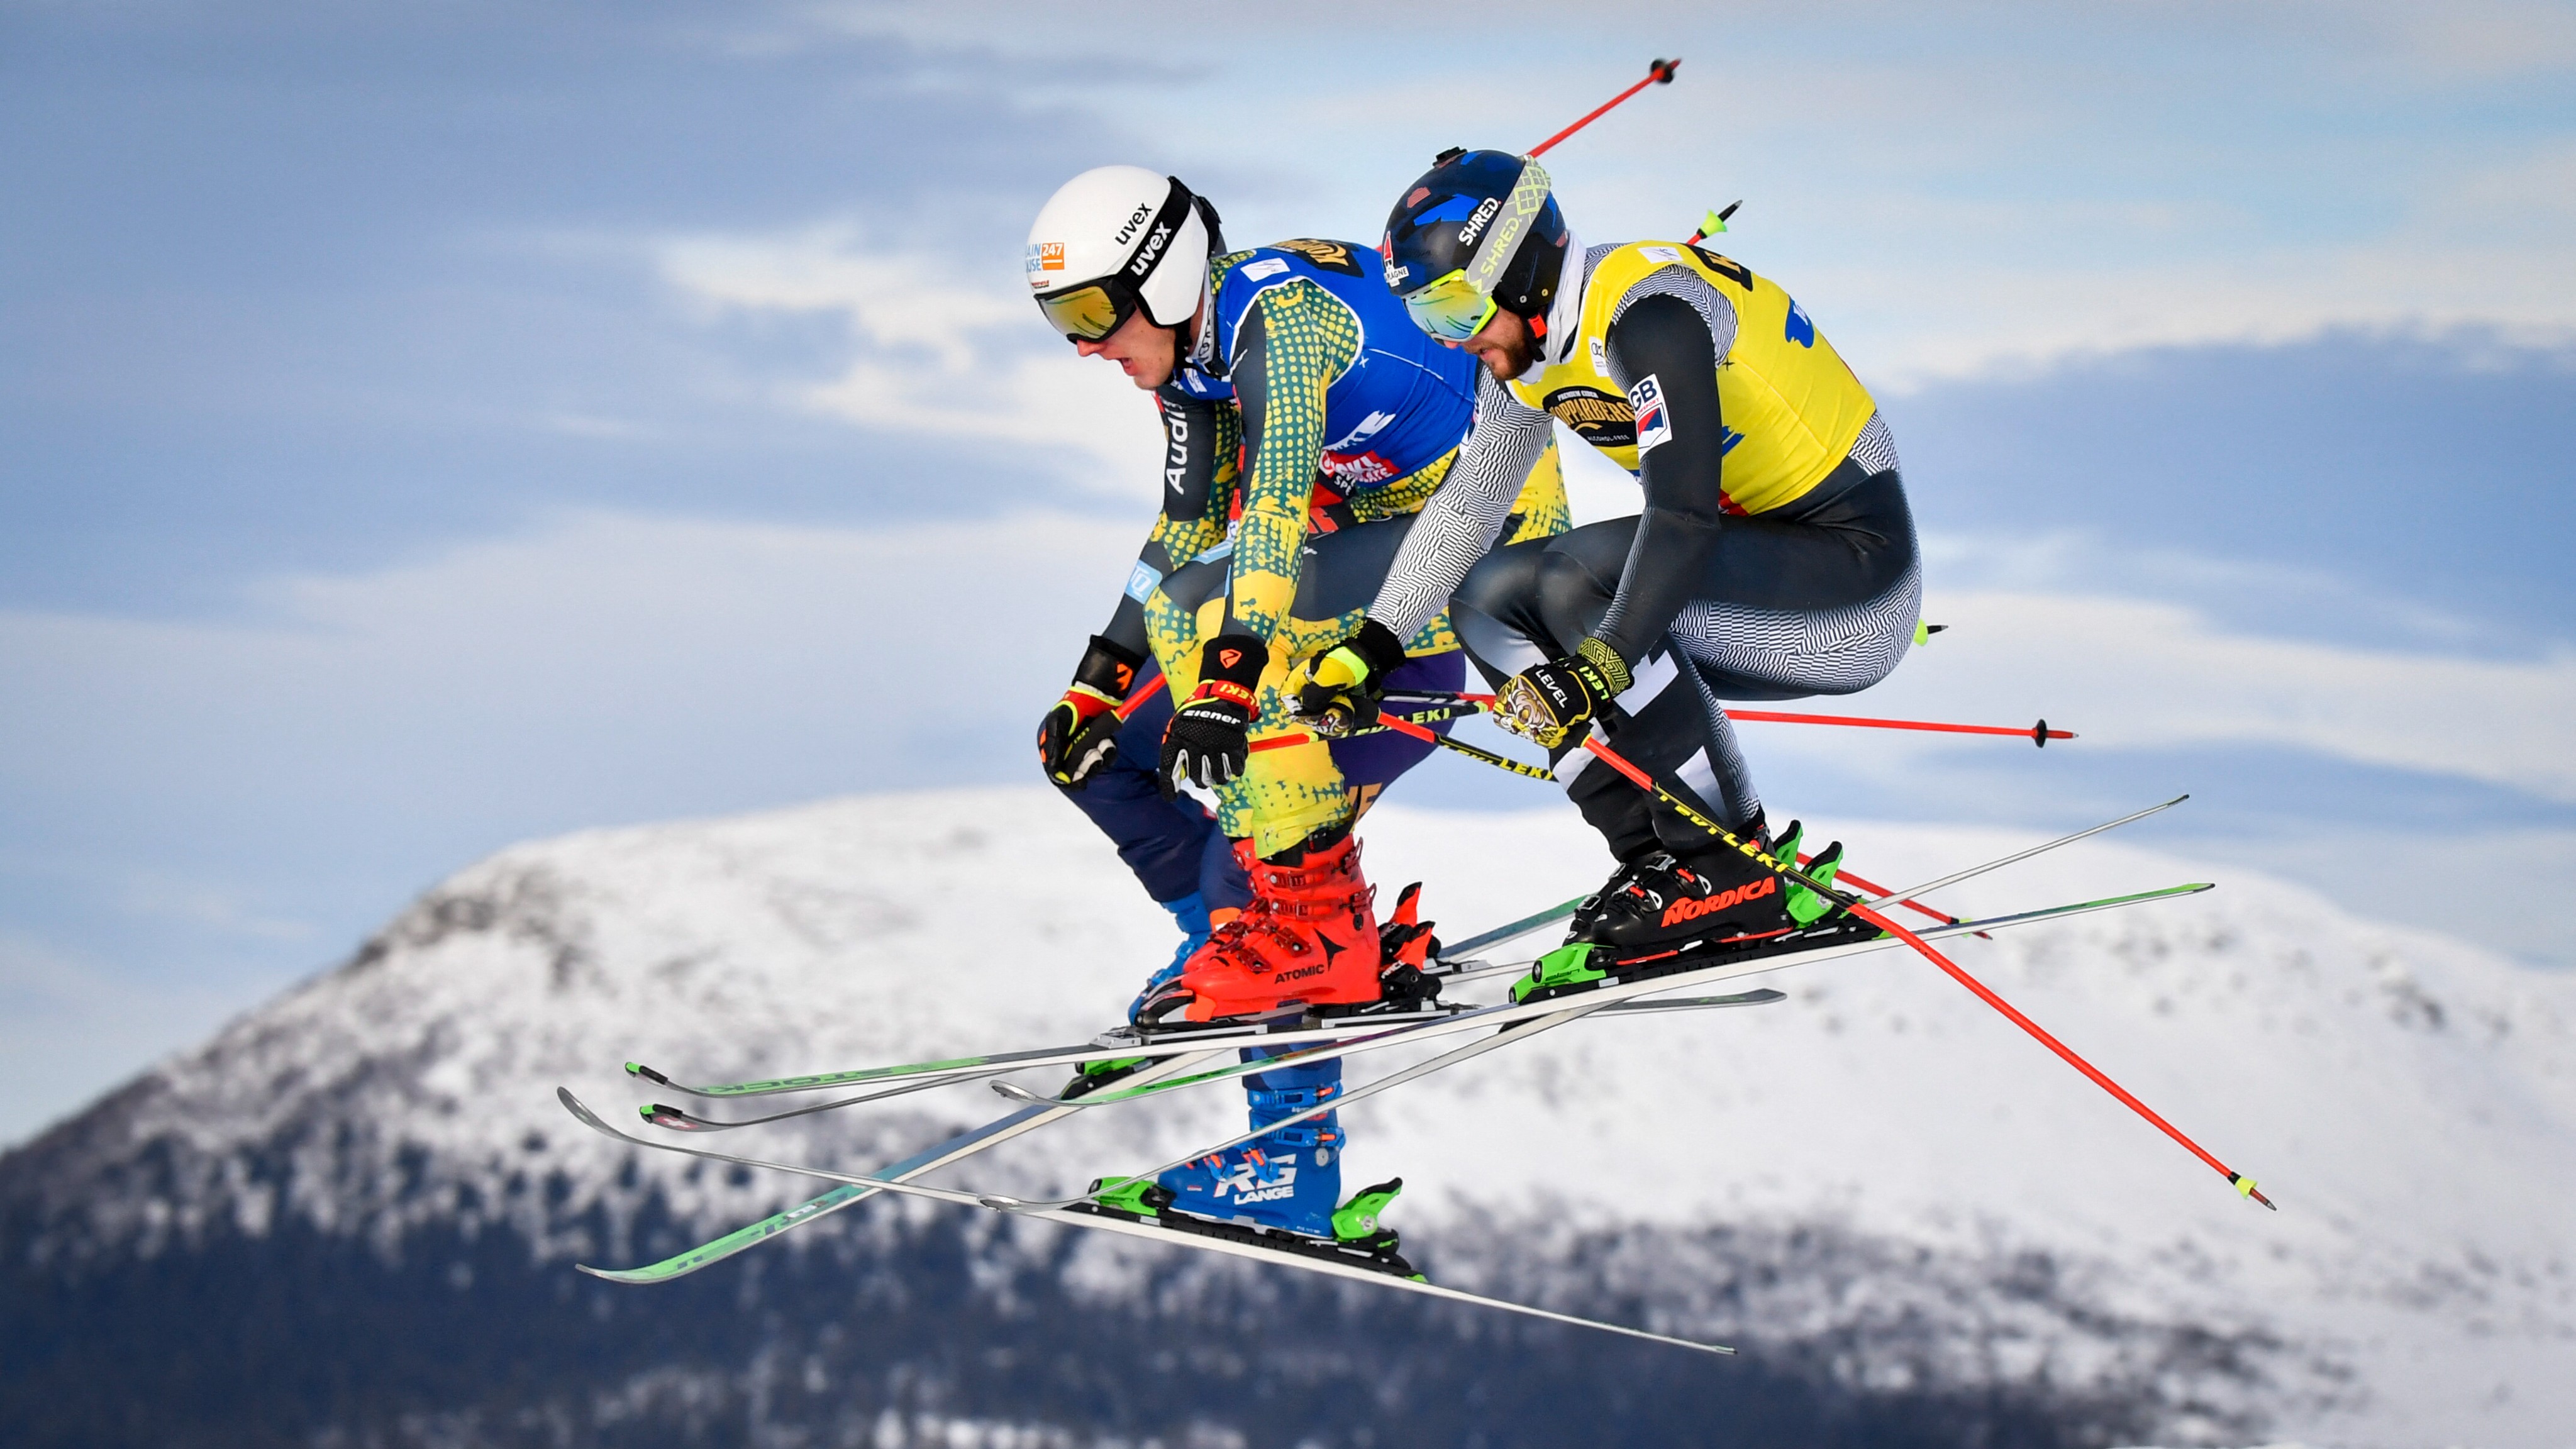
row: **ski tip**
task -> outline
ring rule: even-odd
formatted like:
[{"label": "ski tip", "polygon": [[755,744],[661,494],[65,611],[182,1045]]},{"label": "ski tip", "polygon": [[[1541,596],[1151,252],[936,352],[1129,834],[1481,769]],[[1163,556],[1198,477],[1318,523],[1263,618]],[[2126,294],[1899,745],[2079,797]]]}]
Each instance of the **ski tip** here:
[{"label": "ski tip", "polygon": [[1016,1211],[1027,1206],[1025,1201],[1011,1196],[996,1194],[978,1195],[977,1201],[979,1205],[991,1210],[1006,1212]]},{"label": "ski tip", "polygon": [[664,1074],[640,1062],[628,1062],[623,1065],[629,1075],[640,1077],[658,1084],[669,1085],[669,1080]]},{"label": "ski tip", "polygon": [[991,1083],[992,1091],[1005,1099],[1027,1105],[1053,1105],[1052,1100],[1013,1083],[997,1080]]},{"label": "ski tip", "polygon": [[584,1124],[609,1135],[621,1137],[625,1136],[602,1120],[566,1087],[559,1085],[556,1091],[558,1101],[571,1115]]}]

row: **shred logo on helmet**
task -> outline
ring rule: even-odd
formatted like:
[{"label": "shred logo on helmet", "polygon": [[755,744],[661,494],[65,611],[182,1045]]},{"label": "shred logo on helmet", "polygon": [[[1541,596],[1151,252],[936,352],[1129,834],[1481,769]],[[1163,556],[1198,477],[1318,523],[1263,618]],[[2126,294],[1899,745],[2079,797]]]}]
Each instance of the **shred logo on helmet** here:
[{"label": "shred logo on helmet", "polygon": [[1563,274],[1568,234],[1545,171],[1535,160],[1500,151],[1451,149],[1436,158],[1434,168],[1416,181],[1390,216],[1382,249],[1388,286],[1402,296],[1415,323],[1436,338],[1456,343],[1474,335],[1499,307],[1542,326]]},{"label": "shred logo on helmet", "polygon": [[1477,236],[1500,208],[1500,198],[1488,198],[1478,205],[1458,234],[1461,245],[1472,245]]},{"label": "shred logo on helmet", "polygon": [[1208,259],[1222,249],[1221,224],[1214,207],[1175,178],[1132,166],[1108,166],[1081,173],[1056,191],[1041,210],[1030,231],[1025,267],[1039,307],[1055,329],[1075,342],[1101,342],[1141,310],[1156,327],[1177,328],[1188,325],[1206,291]]}]

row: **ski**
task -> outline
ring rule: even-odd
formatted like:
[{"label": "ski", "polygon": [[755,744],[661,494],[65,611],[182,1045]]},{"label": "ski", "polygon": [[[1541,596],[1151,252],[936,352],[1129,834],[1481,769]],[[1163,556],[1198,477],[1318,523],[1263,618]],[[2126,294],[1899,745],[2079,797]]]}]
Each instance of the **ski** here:
[{"label": "ski", "polygon": [[[712,1132],[767,1124],[907,1094],[997,1076],[1001,1072],[980,1072],[969,1075],[940,1077],[753,1118],[725,1120],[703,1117],[676,1106],[657,1102],[638,1109],[639,1115],[648,1124],[675,1131]],[[1759,1004],[1785,999],[1779,992],[1762,991],[1732,996],[1613,1002],[1601,1015],[1605,1017],[1638,1015]],[[1512,969],[1526,969],[1526,962]]]},{"label": "ski", "polygon": [[[826,1193],[658,1263],[618,1270],[581,1266],[583,1272],[612,1281],[642,1283],[666,1281],[693,1272],[941,1166],[973,1154],[1079,1110],[1080,1102],[1055,1102],[1034,1099],[1019,1110],[862,1178],[851,1178]],[[1679,1009],[1679,1003],[1577,997],[1535,1015],[1524,1015],[1505,1030],[1346,1093],[1334,1105],[1347,1104],[1596,1011],[1615,1007],[1640,1010]],[[2196,892],[2211,887],[2196,884],[1960,925],[1952,930],[1986,929]],[[1659,993],[1718,978],[1721,971],[1742,974],[1816,958],[1817,952],[1745,960],[1639,983]],[[1222,1054],[1218,1049],[1186,1053],[1139,1069],[1130,1083],[1178,1076]],[[998,1195],[973,1199],[997,1210],[1042,1212],[1071,1209],[1079,1203],[1026,1203]],[[1777,992],[1709,999],[1707,1004],[1755,1004],[1782,999]],[[600,1130],[648,1146],[734,1160],[674,1144],[644,1141],[600,1124]],[[1880,949],[1892,943],[1883,939],[1851,944],[1860,949]],[[1250,1133],[1208,1151],[1220,1151],[1259,1134]]]},{"label": "ski", "polygon": [[[1630,999],[1810,962],[1887,949],[1902,943],[1891,935],[1875,934],[1828,944],[1737,952],[1704,967],[1690,965],[1692,957],[1676,952],[1645,961],[1611,964],[1600,977],[1547,997],[1474,1008],[1438,1022],[1403,1027],[1317,1044],[1250,1063],[1228,1063],[1193,1073],[1160,1075],[1151,1083],[1122,1083],[1072,1099],[1041,1096],[1006,1082],[994,1081],[994,1090],[1013,1100],[1077,1110],[1138,1100],[1170,1090],[1237,1078],[1250,1073],[1341,1058],[1367,1051],[1424,1042],[1465,1031],[1514,1027],[1560,1010],[1565,1001],[1580,999],[1604,1006]],[[1926,928],[1916,934],[1924,940],[1991,931],[2206,891],[2211,883],[2191,883],[2144,892]]]},{"label": "ski", "polygon": [[[969,1081],[1017,1070],[1072,1065],[1118,1056],[1149,1055],[1201,1047],[1300,1045],[1379,1030],[1401,1019],[1397,1012],[1328,1018],[1319,1023],[1300,1016],[1141,1031],[1132,1027],[1114,1028],[1080,1044],[719,1085],[688,1085],[642,1063],[627,1062],[627,1073],[689,1095],[719,1099],[929,1079]],[[1511,940],[1569,916],[1583,897],[1578,897],[1447,947],[1424,975],[1445,983],[1524,971],[1530,962],[1490,963],[1468,959],[1468,954]],[[1872,905],[1909,898],[1984,874],[2173,807],[2186,795],[1902,891],[1889,892],[1864,903]],[[1415,1016],[1426,1021],[1456,1016],[1467,1007],[1436,1006]],[[873,1099],[874,1093],[848,1099],[852,1104]]]},{"label": "ski", "polygon": [[[1291,1117],[1280,1119],[1134,1176],[1149,1181],[1187,1163],[1228,1150],[1273,1131],[1358,1102],[1430,1074],[1590,1015],[1638,1003],[1576,1002],[1539,1018],[1531,1019],[1407,1067],[1311,1107]],[[1079,1208],[1089,1199],[1079,1197],[1049,1201],[1031,1201],[1000,1194],[979,1194],[976,1201],[991,1209],[1013,1212],[1041,1212]],[[1743,1006],[1768,1004],[1786,999],[1783,993],[1765,989],[1731,996],[1699,999],[1707,1006]]]},{"label": "ski", "polygon": [[[631,1269],[605,1269],[576,1264],[581,1272],[610,1281],[629,1283],[660,1283],[697,1271],[784,1233],[855,1204],[882,1189],[993,1147],[1070,1115],[1070,1109],[1031,1105],[958,1135],[863,1177],[841,1177],[842,1186],[663,1260]],[[1192,1052],[1137,1068],[1134,1076],[1145,1077],[1161,1071],[1185,1071],[1220,1053]],[[595,1122],[584,1107],[575,1113],[614,1136],[627,1136]],[[559,1096],[570,1106],[575,1099],[559,1088]],[[628,1137],[647,1146],[665,1145]]]},{"label": "ski", "polygon": [[695,1096],[723,1099],[808,1091],[867,1083],[913,1082],[919,1079],[968,1080],[1009,1071],[1078,1064],[1107,1058],[1316,1041],[1375,1029],[1387,1023],[1433,1021],[1471,1008],[1435,1005],[1429,1009],[1352,1014],[1313,1022],[1302,1014],[1286,1014],[1268,1019],[1149,1029],[1118,1026],[1079,1044],[718,1085],[691,1085],[637,1061],[624,1064],[628,1074]]},{"label": "ski", "polygon": [[[1597,992],[1549,999],[1540,1014],[1520,1016],[1492,1034],[1417,1063],[1288,1117],[1274,1121],[1133,1176],[1152,1180],[1175,1167],[1234,1148],[1281,1127],[1348,1106],[1392,1088],[1599,1012],[1652,1007],[1663,1003],[1623,1000],[1601,1001]],[[2192,893],[2212,888],[2204,883],[1975,922],[1961,922],[1951,930],[1972,932]],[[1726,966],[1689,974],[1694,979],[1710,979],[1718,973],[1743,974],[1816,959],[1826,952],[1807,951],[1736,961]],[[994,1210],[1042,1212],[1075,1207],[1085,1200],[1078,1198],[1034,1202],[999,1194],[982,1194],[977,1200]],[[1783,999],[1781,993],[1767,990],[1705,1000],[1714,1005],[1756,1004]],[[1265,1069],[1289,1062],[1322,1060],[1328,1048],[1318,1048],[1261,1063]],[[1642,983],[1655,990],[1675,989],[1676,977],[1666,976]],[[996,1084],[996,1088],[1022,1100],[1042,1100]],[[1878,948],[1893,943],[1889,938],[1855,945]],[[1186,1085],[1200,1078],[1174,1078],[1174,1085]]]},{"label": "ski", "polygon": [[[1259,1261],[1544,1320],[1717,1355],[1733,1355],[1733,1348],[1564,1313],[1439,1285],[1364,1260],[1376,1256],[1271,1246],[1255,1235],[1239,1236],[1221,1231],[1224,1225],[1169,1227],[1167,1217],[1145,1218],[1100,1205],[1021,1211],[1019,1215]],[[732,1164],[794,1173],[833,1181],[841,1185],[806,1206],[830,1202],[844,1192],[851,1197],[798,1219],[805,1222],[881,1189],[969,1207],[982,1206],[974,1194],[879,1176],[856,1176],[818,1168],[771,1162],[635,1137],[604,1122],[567,1089],[558,1088],[558,1099],[577,1120],[608,1136],[636,1145]],[[646,1270],[615,1272],[579,1265],[579,1271],[615,1281],[658,1281],[636,1275]],[[759,1224],[729,1237],[754,1233]],[[748,1239],[742,1246],[761,1240],[770,1233]]]},{"label": "ski", "polygon": [[1444,946],[1433,959],[1435,968],[1424,973],[1445,980],[1472,973],[1460,969],[1483,964],[1466,959],[1470,953],[1503,943],[1569,917],[1587,896],[1578,896],[1539,912],[1462,941]]}]

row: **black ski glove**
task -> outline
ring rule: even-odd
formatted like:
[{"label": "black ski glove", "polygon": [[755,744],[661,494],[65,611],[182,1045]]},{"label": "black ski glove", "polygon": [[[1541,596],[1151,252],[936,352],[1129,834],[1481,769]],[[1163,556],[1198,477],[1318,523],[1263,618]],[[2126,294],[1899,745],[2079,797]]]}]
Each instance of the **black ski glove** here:
[{"label": "black ski glove", "polygon": [[1339,737],[1376,724],[1387,677],[1402,666],[1406,658],[1403,643],[1381,622],[1367,617],[1354,635],[1327,651],[1304,662],[1295,678],[1295,715],[1308,722],[1320,736]]},{"label": "black ski glove", "polygon": [[1114,711],[1130,689],[1143,659],[1104,637],[1094,635],[1067,691],[1045,715],[1036,737],[1041,768],[1053,783],[1076,791],[1086,787],[1092,774],[1113,756],[1121,721]]},{"label": "black ski glove", "polygon": [[1573,655],[1530,667],[1502,684],[1492,710],[1497,724],[1554,752],[1570,740],[1579,740],[1603,706],[1627,689],[1632,679],[1628,665],[1608,645],[1587,637]]},{"label": "black ski glove", "polygon": [[1248,730],[1258,713],[1256,689],[1268,660],[1267,645],[1248,635],[1220,634],[1203,645],[1199,683],[1171,720],[1163,737],[1158,778],[1165,799],[1176,798],[1185,782],[1212,787],[1228,783],[1245,773],[1249,752]]}]

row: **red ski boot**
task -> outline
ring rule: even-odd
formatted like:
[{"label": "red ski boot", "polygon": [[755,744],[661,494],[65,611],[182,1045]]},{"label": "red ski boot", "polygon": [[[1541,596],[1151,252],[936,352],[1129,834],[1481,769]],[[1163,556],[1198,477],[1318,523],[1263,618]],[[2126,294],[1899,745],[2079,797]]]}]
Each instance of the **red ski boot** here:
[{"label": "red ski boot", "polygon": [[1207,945],[1187,962],[1178,981],[1146,1009],[1153,1018],[1179,1011],[1181,1018],[1198,1023],[1227,1017],[1270,1014],[1291,1007],[1374,1002],[1380,998],[1380,934],[1373,912],[1373,890],[1360,875],[1358,841],[1348,836],[1325,848],[1308,847],[1294,865],[1255,859],[1249,840],[1234,846],[1250,877],[1253,898],[1236,919],[1217,929]]}]

